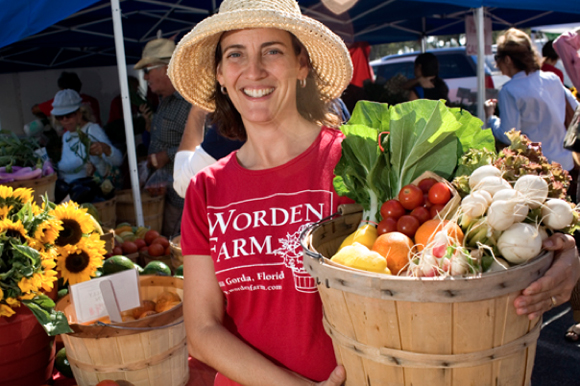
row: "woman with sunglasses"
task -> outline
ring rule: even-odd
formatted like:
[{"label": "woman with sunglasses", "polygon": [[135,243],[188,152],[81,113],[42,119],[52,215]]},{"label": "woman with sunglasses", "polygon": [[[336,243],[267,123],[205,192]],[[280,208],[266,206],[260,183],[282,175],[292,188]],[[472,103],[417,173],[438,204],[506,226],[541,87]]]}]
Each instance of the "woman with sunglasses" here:
[{"label": "woman with sunglasses", "polygon": [[65,131],[62,137],[62,155],[58,165],[59,178],[68,184],[78,179],[91,176],[96,172],[102,177],[107,177],[112,167],[121,165],[123,157],[121,152],[113,146],[102,128],[97,124],[89,121],[83,110],[81,97],[75,90],[66,89],[58,92],[55,96],[51,113],[62,126]]},{"label": "woman with sunglasses", "polygon": [[[574,168],[574,161],[572,157],[572,152],[563,148],[563,142],[566,132],[564,123],[565,119],[566,99],[575,108],[577,104],[570,92],[564,88],[558,76],[552,73],[540,71],[540,63],[539,56],[533,46],[530,37],[525,33],[515,28],[511,28],[498,38],[496,59],[497,65],[503,74],[511,78],[501,89],[498,96],[498,100],[487,100],[485,106],[486,118],[497,140],[506,144],[510,143],[505,133],[514,128],[526,135],[534,142],[541,142],[543,153],[550,162],[554,161],[560,163],[564,169],[569,171]],[[501,119],[493,114],[498,104]]]}]

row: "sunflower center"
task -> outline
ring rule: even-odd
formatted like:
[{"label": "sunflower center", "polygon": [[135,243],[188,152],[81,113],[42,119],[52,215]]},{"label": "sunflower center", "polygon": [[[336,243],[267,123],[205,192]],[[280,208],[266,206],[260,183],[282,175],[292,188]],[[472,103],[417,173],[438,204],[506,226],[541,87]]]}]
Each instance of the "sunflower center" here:
[{"label": "sunflower center", "polygon": [[79,252],[81,253],[75,254],[70,254],[66,259],[65,265],[67,270],[72,273],[79,273],[88,267],[90,260],[89,255],[83,251]]},{"label": "sunflower center", "polygon": [[55,242],[56,246],[75,245],[80,241],[82,236],[82,232],[80,224],[76,221],[71,219],[62,219],[62,225],[64,229],[59,232],[59,235]]},{"label": "sunflower center", "polygon": [[7,229],[5,235],[6,233],[6,236],[18,239],[20,242],[24,242],[25,240],[22,234],[18,231],[14,229]]}]

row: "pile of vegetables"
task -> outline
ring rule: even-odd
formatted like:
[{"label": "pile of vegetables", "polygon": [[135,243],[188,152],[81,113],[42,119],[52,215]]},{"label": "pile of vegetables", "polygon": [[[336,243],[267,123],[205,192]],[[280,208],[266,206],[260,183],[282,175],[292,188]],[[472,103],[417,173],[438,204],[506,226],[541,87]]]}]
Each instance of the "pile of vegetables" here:
[{"label": "pile of vegetables", "polygon": [[0,183],[4,183],[39,178],[53,174],[54,170],[48,158],[44,162],[42,155],[40,146],[34,138],[26,138],[22,139],[11,132],[2,132],[0,135]]},{"label": "pile of vegetables", "polygon": [[[393,106],[368,102],[358,103],[349,122],[340,128],[345,135],[342,145],[342,157],[335,170],[334,188],[339,195],[347,196],[363,206],[363,217],[358,229],[345,240],[332,260],[337,263],[368,271],[422,277],[481,274],[490,270],[507,269],[512,265],[524,263],[541,253],[543,240],[553,231],[573,233],[580,225],[578,210],[566,197],[571,177],[556,163],[549,163],[542,154],[540,144],[530,142],[526,137],[513,130],[508,134],[512,144],[496,154],[494,137],[489,129],[481,130],[482,122],[465,111],[446,107],[441,101],[420,100]],[[393,226],[390,212],[379,208],[387,203],[391,206],[401,198],[400,193],[427,170],[449,181],[462,198],[461,204],[446,221],[435,211],[426,218],[419,218],[420,226],[416,235]],[[385,264],[377,260],[377,252],[386,260]],[[390,221],[391,227],[384,226]]]}]

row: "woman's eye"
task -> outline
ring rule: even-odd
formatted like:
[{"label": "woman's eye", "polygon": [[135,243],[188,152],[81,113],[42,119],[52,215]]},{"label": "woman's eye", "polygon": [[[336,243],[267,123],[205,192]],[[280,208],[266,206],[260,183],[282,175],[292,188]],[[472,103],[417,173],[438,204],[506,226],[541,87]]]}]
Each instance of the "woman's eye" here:
[{"label": "woman's eye", "polygon": [[242,55],[238,52],[232,52],[228,53],[226,57],[229,58],[237,58],[241,56]]},{"label": "woman's eye", "polygon": [[281,54],[282,52],[278,49],[271,49],[266,52],[271,55]]}]

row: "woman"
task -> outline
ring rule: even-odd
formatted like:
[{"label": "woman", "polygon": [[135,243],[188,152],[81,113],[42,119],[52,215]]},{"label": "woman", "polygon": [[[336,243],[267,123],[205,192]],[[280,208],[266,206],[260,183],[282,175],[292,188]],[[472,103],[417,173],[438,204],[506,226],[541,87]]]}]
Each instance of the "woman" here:
[{"label": "woman", "polygon": [[[327,103],[339,95],[349,82],[352,72],[348,51],[341,40],[321,24],[301,15],[296,0],[259,1],[225,0],[217,13],[198,24],[178,45],[170,64],[168,74],[184,99],[212,112],[222,134],[245,141],[240,149],[199,172],[188,186],[182,224],[182,249],[184,256],[184,313],[190,354],[219,371],[214,385],[312,385],[339,386],[345,379],[344,368],[336,365],[331,342],[323,330],[321,302],[312,279],[304,275],[298,236],[303,227],[334,212],[338,205],[349,201],[336,195],[332,186],[333,170],[340,157],[342,133],[329,127],[338,123],[337,117],[328,113]],[[518,298],[522,303],[519,309],[534,316],[548,309],[556,293],[565,292],[559,287],[538,281],[527,296]],[[559,276],[565,276],[573,257],[572,251],[564,259],[565,268],[554,266]]]},{"label": "woman", "polygon": [[444,80],[439,77],[439,63],[437,57],[431,53],[422,53],[415,58],[414,69],[415,79],[409,80],[403,87],[410,90],[409,100],[412,101],[418,99],[438,100],[442,99],[447,101],[449,89]]},{"label": "woman", "polygon": [[[487,100],[485,106],[486,117],[496,139],[506,144],[510,143],[505,133],[514,128],[525,134],[533,141],[542,143],[542,151],[550,162],[554,161],[560,163],[564,170],[570,171],[575,167],[571,152],[563,148],[563,142],[566,132],[564,125],[566,104],[567,98],[574,109],[577,103],[568,90],[564,88],[556,74],[540,71],[539,58],[528,35],[518,29],[512,28],[498,38],[496,59],[497,65],[503,74],[512,78],[504,84],[498,95],[498,100]],[[493,115],[495,108],[498,103],[501,119]]]},{"label": "woman", "polygon": [[112,145],[101,127],[97,123],[89,122],[83,111],[82,104],[82,99],[76,91],[70,89],[66,89],[58,92],[55,96],[51,113],[62,126],[65,131],[62,137],[63,146],[61,159],[58,163],[59,178],[68,184],[78,179],[91,176],[96,172],[103,178],[108,175],[112,167],[122,164],[122,153]]}]

